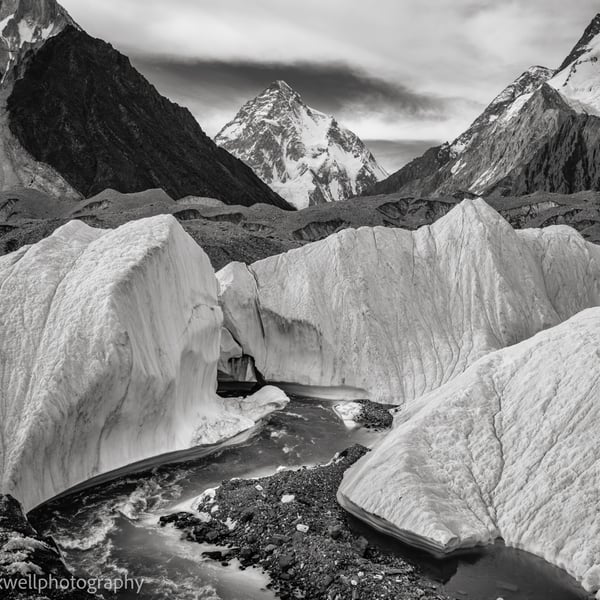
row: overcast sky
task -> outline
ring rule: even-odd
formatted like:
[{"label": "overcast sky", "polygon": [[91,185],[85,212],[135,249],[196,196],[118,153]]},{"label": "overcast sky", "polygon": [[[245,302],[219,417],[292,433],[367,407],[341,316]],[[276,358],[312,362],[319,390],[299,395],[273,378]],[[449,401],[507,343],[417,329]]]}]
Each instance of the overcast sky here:
[{"label": "overcast sky", "polygon": [[450,140],[460,134],[502,88],[533,64],[558,67],[600,7],[597,0],[419,0],[169,0],[61,0],[74,19],[92,35],[107,40],[126,55],[161,92],[191,110],[207,133],[213,136],[244,103],[276,79],[284,79],[301,94],[308,105],[334,115],[367,142],[390,171],[434,142]]}]

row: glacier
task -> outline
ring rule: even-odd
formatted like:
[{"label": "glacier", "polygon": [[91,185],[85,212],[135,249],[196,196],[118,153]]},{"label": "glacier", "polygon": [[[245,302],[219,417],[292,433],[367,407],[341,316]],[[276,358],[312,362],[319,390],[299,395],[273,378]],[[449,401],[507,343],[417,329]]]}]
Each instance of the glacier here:
[{"label": "glacier", "polygon": [[347,471],[337,494],[342,506],[375,528],[436,555],[490,543],[502,537],[507,545],[531,552],[567,571],[592,593],[600,589],[600,441],[597,430],[600,419],[600,381],[599,358],[600,338],[600,308],[589,308],[561,324],[511,347],[488,354],[446,385],[408,404],[396,415],[393,429],[376,448]]},{"label": "glacier", "polygon": [[368,398],[382,403],[403,404],[443,385],[486,354],[521,341],[568,318],[582,310],[600,303],[600,248],[585,241],[575,230],[565,226],[516,231],[483,200],[466,200],[432,225],[413,231],[381,227],[344,230],[318,242],[248,265],[233,262],[217,273],[225,325],[245,356],[253,357],[256,370],[266,380],[313,396],[346,399]]},{"label": "glacier", "polygon": [[222,312],[218,303],[216,279],[208,257],[170,214],[128,223],[114,230],[94,229],[79,221],[71,221],[40,242],[0,258],[0,461],[1,490],[22,500],[25,511],[89,478],[155,455],[219,441],[252,426],[256,420],[287,403],[285,393],[271,386],[246,399],[222,399],[216,393],[217,367],[221,344]]}]

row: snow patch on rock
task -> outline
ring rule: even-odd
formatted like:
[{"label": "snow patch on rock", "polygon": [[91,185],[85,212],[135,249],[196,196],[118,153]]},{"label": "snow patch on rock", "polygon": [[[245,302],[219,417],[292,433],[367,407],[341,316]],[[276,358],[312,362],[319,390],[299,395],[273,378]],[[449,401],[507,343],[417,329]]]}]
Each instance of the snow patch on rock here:
[{"label": "snow patch on rock", "polygon": [[558,72],[548,83],[562,95],[571,107],[577,112],[600,116],[600,15],[597,15],[587,28],[582,38],[574,48],[563,64]]},{"label": "snow patch on rock", "polygon": [[355,402],[345,402],[334,405],[333,409],[336,414],[343,422],[348,429],[355,429],[358,425],[357,420],[363,409],[362,404]]}]

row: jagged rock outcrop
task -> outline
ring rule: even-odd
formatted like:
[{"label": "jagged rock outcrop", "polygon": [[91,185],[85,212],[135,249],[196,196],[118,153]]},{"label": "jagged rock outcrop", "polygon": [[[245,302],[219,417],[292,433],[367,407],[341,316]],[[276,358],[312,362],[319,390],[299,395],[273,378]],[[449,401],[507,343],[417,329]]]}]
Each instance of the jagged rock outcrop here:
[{"label": "jagged rock outcrop", "polygon": [[449,383],[410,404],[396,415],[394,428],[376,448],[347,471],[337,495],[342,506],[377,529],[437,555],[494,542],[500,536],[509,545],[529,551],[568,571],[590,592],[600,588],[600,442],[596,427],[600,417],[600,365],[597,353],[600,346],[600,307],[581,312],[566,322],[513,346],[487,355]]},{"label": "jagged rock outcrop", "polygon": [[446,143],[429,149],[421,156],[414,159],[398,171],[369,188],[366,193],[371,194],[390,194],[399,192],[403,195],[423,195],[428,193],[430,189],[435,189],[436,175],[450,160],[450,145]]},{"label": "jagged rock outcrop", "polygon": [[78,27],[65,9],[54,0],[1,0],[0,5],[0,78],[4,84],[11,76],[12,69],[22,61],[26,53],[40,47],[48,39],[58,34],[67,26]]},{"label": "jagged rock outcrop", "polygon": [[217,283],[208,258],[171,215],[135,221],[111,231],[94,229],[76,220],[69,223],[38,244],[0,258],[0,354],[3,364],[0,373],[0,491],[18,497],[26,510],[91,477],[158,454],[219,441],[253,425],[254,421],[287,401],[277,388],[264,388],[250,400],[223,401],[215,394],[222,314],[217,301]]},{"label": "jagged rock outcrop", "polygon": [[276,81],[256,97],[245,104],[232,121],[217,134],[215,142],[245,162],[275,191],[299,209],[312,205],[341,200],[358,195],[387,175],[364,144],[354,133],[343,127],[334,118],[307,106],[296,91],[283,81]]},{"label": "jagged rock outcrop", "polygon": [[[0,585],[3,600],[21,600],[35,598],[39,600],[94,600],[100,597],[85,590],[78,590],[75,585],[62,589],[51,589],[41,590],[41,586],[36,588],[34,578],[50,587],[50,578],[71,582],[74,575],[67,567],[56,544],[52,539],[42,537],[27,519],[18,501],[10,495],[0,495]],[[95,587],[91,581],[90,587]]]},{"label": "jagged rock outcrop", "polygon": [[217,273],[225,325],[246,355],[253,357],[257,371],[268,381],[309,386],[311,395],[367,398],[400,405],[444,384],[488,352],[516,343],[600,301],[600,248],[586,242],[568,226],[516,232],[501,216],[481,200],[464,202],[434,224],[414,232],[379,227],[344,230],[324,240],[247,266],[234,262]]},{"label": "jagged rock outcrop", "polygon": [[542,67],[532,67],[501,93],[474,122],[468,130],[451,143],[432,149],[371,189],[373,193],[399,192],[430,196],[467,193],[479,195],[519,195],[541,191],[567,193],[600,189],[600,74],[600,14],[592,22],[574,49],[556,72]]},{"label": "jagged rock outcrop", "polygon": [[[175,199],[185,196],[210,196],[231,204],[249,205],[262,202],[288,209],[293,208],[268,187],[243,163],[215,145],[204,133],[189,111],[167,100],[134,69],[127,58],[102,41],[92,37],[68,23],[62,30],[48,39],[17,66],[19,76],[5,90],[7,130],[10,134],[11,144],[37,164],[59,175],[69,187],[87,198],[109,187],[124,192],[137,192],[152,188],[162,188]],[[23,186],[53,192],[22,176],[15,182],[5,177],[2,189]],[[20,6],[27,8],[29,0],[20,0]]]}]

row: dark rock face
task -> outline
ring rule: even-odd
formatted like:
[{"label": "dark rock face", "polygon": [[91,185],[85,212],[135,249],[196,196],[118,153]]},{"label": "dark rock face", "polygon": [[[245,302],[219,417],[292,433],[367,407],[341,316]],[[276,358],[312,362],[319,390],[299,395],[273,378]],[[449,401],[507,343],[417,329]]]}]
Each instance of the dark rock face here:
[{"label": "dark rock face", "polygon": [[580,39],[558,69],[560,71],[570,65],[582,56],[591,40],[600,33],[600,14],[597,14],[588,26]]},{"label": "dark rock face", "polygon": [[212,142],[204,133],[189,111],[165,99],[131,65],[128,59],[106,43],[72,27],[68,27],[60,34],[46,42],[38,52],[29,57],[7,103],[11,131],[35,159],[51,165],[76,189],[88,197],[109,187],[127,193],[160,187],[175,199],[188,195],[214,197],[227,203],[247,206],[261,202],[287,209],[292,208],[256,176],[251,169]]},{"label": "dark rock face", "polygon": [[58,549],[53,540],[41,537],[23,513],[19,502],[9,495],[0,495],[0,597],[4,600],[19,600],[27,598],[36,598],[40,600],[94,600],[97,596],[75,589],[47,589],[38,594],[36,585],[28,587],[34,580],[27,577],[34,574],[39,578],[49,582],[51,577],[57,580],[71,580],[72,574],[65,565]]},{"label": "dark rock face", "polygon": [[317,241],[323,239],[336,232],[348,227],[348,223],[339,219],[334,219],[334,220],[315,222],[311,222],[304,227],[293,232],[293,238],[304,241]]},{"label": "dark rock face", "polygon": [[390,194],[398,192],[409,194],[415,193],[425,195],[433,191],[436,186],[436,175],[442,167],[450,161],[450,147],[448,143],[428,149],[421,157],[416,158],[401,169],[391,175],[386,179],[376,184],[368,192],[372,194]]},{"label": "dark rock face", "polygon": [[536,153],[507,190],[510,195],[528,194],[536,190],[549,190],[560,193],[569,194],[584,190],[600,190],[600,121],[597,117],[580,114],[568,114],[561,121],[556,131]]}]

